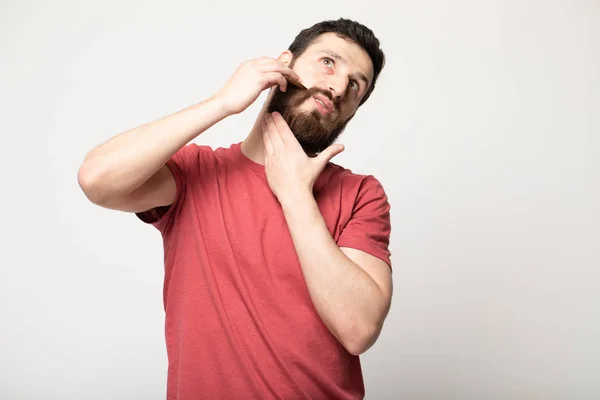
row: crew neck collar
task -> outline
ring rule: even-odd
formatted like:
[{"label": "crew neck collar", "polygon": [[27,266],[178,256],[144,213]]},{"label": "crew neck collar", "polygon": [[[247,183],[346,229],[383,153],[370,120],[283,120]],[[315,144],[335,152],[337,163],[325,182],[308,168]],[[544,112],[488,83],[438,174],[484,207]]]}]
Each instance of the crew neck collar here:
[{"label": "crew neck collar", "polygon": [[245,168],[247,168],[253,171],[262,177],[266,177],[265,173],[265,169],[264,165],[258,163],[251,159],[243,153],[241,146],[242,146],[242,142],[239,142],[232,145],[232,148],[235,159]]}]

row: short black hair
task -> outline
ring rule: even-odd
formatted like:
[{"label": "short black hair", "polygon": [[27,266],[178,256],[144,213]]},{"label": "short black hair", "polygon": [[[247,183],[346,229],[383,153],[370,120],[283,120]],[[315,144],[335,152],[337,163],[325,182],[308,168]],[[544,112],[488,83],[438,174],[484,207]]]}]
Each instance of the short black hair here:
[{"label": "short black hair", "polygon": [[341,18],[337,20],[328,20],[317,23],[309,28],[302,30],[296,37],[290,46],[288,50],[292,53],[294,58],[300,56],[307,48],[312,43],[321,35],[327,33],[335,33],[340,37],[355,43],[362,47],[370,57],[373,64],[373,79],[370,86],[361,101],[359,106],[363,104],[370,96],[375,86],[376,81],[385,64],[385,56],[380,47],[380,42],[371,29],[364,25],[349,19]]}]

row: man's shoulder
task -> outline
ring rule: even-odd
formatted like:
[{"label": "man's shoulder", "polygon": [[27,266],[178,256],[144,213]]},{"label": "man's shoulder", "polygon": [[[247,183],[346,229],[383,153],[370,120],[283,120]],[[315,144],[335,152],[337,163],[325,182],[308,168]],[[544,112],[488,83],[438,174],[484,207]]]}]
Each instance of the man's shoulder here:
[{"label": "man's shoulder", "polygon": [[190,142],[178,152],[179,157],[184,161],[188,161],[195,169],[202,168],[204,169],[218,166],[227,163],[232,163],[236,162],[235,147],[238,143],[222,146],[212,146],[208,144],[201,144],[193,142]]},{"label": "man's shoulder", "polygon": [[337,181],[345,185],[381,185],[381,183],[374,175],[361,172],[354,171],[348,168],[332,162],[329,162],[324,172],[326,172],[325,176],[327,181]]},{"label": "man's shoulder", "polygon": [[381,197],[387,199],[386,193],[380,180],[372,174],[368,174],[363,172],[357,172],[335,163],[329,162],[319,179],[318,186],[318,190],[331,189],[341,192],[346,197],[356,198],[365,196],[374,198]]}]

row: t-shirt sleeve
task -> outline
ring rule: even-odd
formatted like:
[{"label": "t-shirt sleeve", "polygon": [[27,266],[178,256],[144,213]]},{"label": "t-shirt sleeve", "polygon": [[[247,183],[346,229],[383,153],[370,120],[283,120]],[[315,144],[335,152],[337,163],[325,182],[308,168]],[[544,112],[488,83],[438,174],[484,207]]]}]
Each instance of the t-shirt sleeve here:
[{"label": "t-shirt sleeve", "polygon": [[337,243],[339,247],[348,247],[363,251],[384,261],[391,267],[391,253],[389,249],[390,236],[391,232],[390,207],[387,196],[381,183],[373,177],[369,176],[363,181],[358,193],[353,209],[352,216],[342,231],[338,239]]},{"label": "t-shirt sleeve", "polygon": [[186,184],[190,169],[194,165],[198,165],[199,147],[196,143],[190,143],[180,149],[168,160],[166,164],[174,178],[176,185],[176,196],[174,202],[170,205],[157,207],[144,211],[135,214],[142,222],[152,225],[163,233],[172,222],[186,196],[187,186]]}]

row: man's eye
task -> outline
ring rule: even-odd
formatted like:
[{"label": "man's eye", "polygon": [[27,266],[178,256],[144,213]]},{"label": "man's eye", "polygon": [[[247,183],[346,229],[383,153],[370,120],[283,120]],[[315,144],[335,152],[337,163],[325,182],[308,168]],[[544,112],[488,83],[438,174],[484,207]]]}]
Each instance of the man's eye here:
[{"label": "man's eye", "polygon": [[357,82],[355,81],[350,81],[349,86],[350,87],[355,90],[358,90],[359,88],[359,86]]},{"label": "man's eye", "polygon": [[325,58],[324,57],[323,62],[326,66],[332,66],[333,64],[333,60],[329,58]]}]

